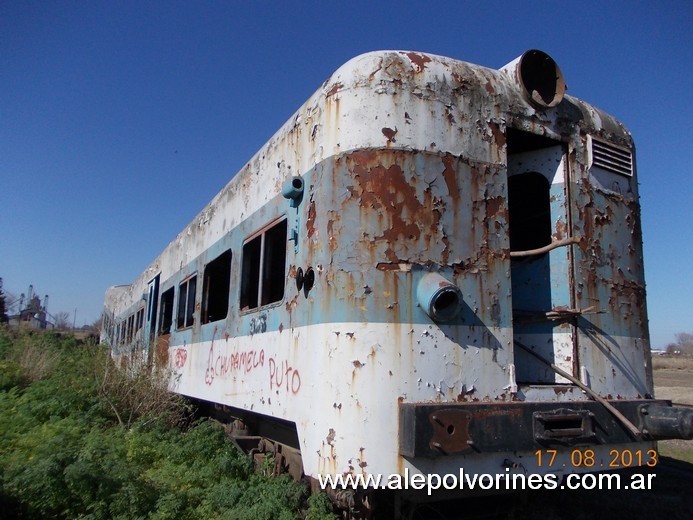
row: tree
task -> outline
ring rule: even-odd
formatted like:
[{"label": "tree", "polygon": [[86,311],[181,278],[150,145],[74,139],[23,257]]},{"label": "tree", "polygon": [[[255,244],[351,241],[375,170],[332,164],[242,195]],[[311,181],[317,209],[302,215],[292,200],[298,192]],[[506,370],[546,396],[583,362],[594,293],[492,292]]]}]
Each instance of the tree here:
[{"label": "tree", "polygon": [[90,328],[91,328],[94,333],[98,335],[101,331],[103,323],[103,312],[92,324]]},{"label": "tree", "polygon": [[55,328],[59,330],[66,330],[70,328],[70,313],[62,311],[57,313],[53,316],[55,320]]},{"label": "tree", "polygon": [[680,355],[693,356],[693,334],[683,332],[676,334],[676,342],[668,345],[666,349],[667,354],[674,355]]},{"label": "tree", "polygon": [[5,295],[3,291],[3,282],[0,276],[0,323],[6,323],[8,320]]}]

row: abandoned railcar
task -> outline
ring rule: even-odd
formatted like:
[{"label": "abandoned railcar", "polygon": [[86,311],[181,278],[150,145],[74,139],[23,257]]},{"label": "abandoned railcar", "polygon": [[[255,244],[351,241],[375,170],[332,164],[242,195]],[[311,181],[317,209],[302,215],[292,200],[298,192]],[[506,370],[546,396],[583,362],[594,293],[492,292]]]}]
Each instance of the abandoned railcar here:
[{"label": "abandoned railcar", "polygon": [[[117,357],[143,357],[173,370],[172,390],[215,405],[234,418],[238,443],[271,446],[294,474],[429,474],[531,472],[560,474],[655,462],[654,439],[691,436],[691,414],[653,398],[634,144],[629,132],[613,117],[566,93],[560,67],[547,54],[533,49],[499,70],[419,52],[382,51],[361,55],[340,67],[132,284],[107,290],[103,339]],[[575,450],[590,449],[592,464],[576,463]],[[624,449],[642,456],[625,460]],[[551,448],[551,465],[541,454]]]}]

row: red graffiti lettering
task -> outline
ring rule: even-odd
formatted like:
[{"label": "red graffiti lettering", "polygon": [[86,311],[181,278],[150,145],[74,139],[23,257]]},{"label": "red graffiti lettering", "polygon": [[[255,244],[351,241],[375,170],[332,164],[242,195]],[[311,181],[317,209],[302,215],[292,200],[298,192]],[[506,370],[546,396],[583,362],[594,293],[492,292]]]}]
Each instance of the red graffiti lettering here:
[{"label": "red graffiti lettering", "polygon": [[294,370],[292,376],[291,387],[292,393],[297,394],[300,389],[301,385],[301,379],[298,370]]},{"label": "red graffiti lettering", "polygon": [[235,353],[231,355],[231,364],[233,370],[240,370],[246,373],[248,373],[259,366],[264,366],[264,350],[260,350],[260,352],[253,350],[242,352],[243,353]]},{"label": "red graffiti lettering", "polygon": [[212,345],[209,352],[207,366],[205,373],[205,383],[210,386],[214,380],[215,375],[213,366],[214,348],[212,343]]},{"label": "red graffiti lettering", "polygon": [[296,394],[299,392],[301,385],[301,379],[299,371],[290,366],[287,360],[281,361],[278,366],[274,358],[269,358],[269,377],[270,391],[276,387],[277,391],[282,390]]},{"label": "red graffiti lettering", "polygon": [[224,354],[214,352],[214,345],[210,346],[205,377],[205,383],[210,386],[216,377],[223,377],[228,375],[232,372],[241,372],[246,374],[259,367],[264,366],[265,360],[264,348],[259,351],[255,350],[250,350],[238,353]]},{"label": "red graffiti lettering", "polygon": [[211,385],[214,379],[214,373],[212,369],[212,361],[214,353],[214,342],[217,331],[216,325],[213,332],[212,338],[206,371],[205,374],[205,382],[207,385]]},{"label": "red graffiti lettering", "polygon": [[174,356],[174,364],[177,368],[181,368],[185,365],[187,358],[187,350],[184,348],[176,348]]}]

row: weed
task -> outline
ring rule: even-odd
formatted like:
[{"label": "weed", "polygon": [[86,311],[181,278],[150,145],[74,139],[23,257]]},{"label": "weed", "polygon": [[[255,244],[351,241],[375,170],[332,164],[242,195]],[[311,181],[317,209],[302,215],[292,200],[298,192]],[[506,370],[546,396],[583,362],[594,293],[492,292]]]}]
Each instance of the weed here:
[{"label": "weed", "polygon": [[[130,363],[122,370],[103,348],[92,343],[82,343],[71,337],[48,334],[17,334],[0,328],[0,508],[3,518],[88,518],[96,520],[112,518],[191,519],[245,518],[250,519],[297,519],[306,497],[306,489],[285,475],[277,478],[253,473],[251,460],[228,442],[221,425],[205,420],[190,422],[190,405],[168,391],[169,374],[140,363]],[[34,370],[30,365],[32,360],[41,365]]]}]

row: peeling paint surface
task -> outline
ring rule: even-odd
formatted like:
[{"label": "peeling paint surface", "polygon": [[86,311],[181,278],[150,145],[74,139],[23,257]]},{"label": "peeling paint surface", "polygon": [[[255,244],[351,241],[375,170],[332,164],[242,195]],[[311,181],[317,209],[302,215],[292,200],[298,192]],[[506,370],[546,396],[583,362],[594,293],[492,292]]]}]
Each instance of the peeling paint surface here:
[{"label": "peeling paint surface", "polygon": [[[652,391],[636,176],[627,177],[593,166],[591,136],[633,152],[631,136],[615,119],[568,95],[554,108],[538,110],[504,72],[427,54],[394,51],[371,53],[355,58],[336,71],[131,285],[108,289],[105,306],[109,324],[105,339],[118,357],[142,350],[170,367],[175,375],[173,389],[183,394],[296,423],[306,474],[353,472],[401,473],[405,467],[420,471],[449,472],[463,463],[471,470],[495,467],[511,454],[488,456],[469,453],[437,460],[407,460],[398,453],[398,403],[427,402],[455,404],[531,400],[567,403],[586,398],[545,367],[525,361],[513,343],[520,340],[609,399],[641,398]],[[550,218],[549,243],[575,237],[576,242],[524,263],[510,258],[509,177],[535,171],[547,177]],[[285,217],[289,226],[282,300],[250,310],[239,309],[244,245],[263,228]],[[151,301],[150,282],[159,276],[158,296],[174,287],[178,309],[179,284],[197,273],[195,324],[161,333],[162,307],[124,342],[122,321]],[[228,249],[232,252],[228,316],[212,323],[199,323],[206,265]],[[416,300],[418,283],[429,272],[436,272],[460,289],[461,300],[449,322],[434,322]],[[305,188],[295,205],[281,195],[282,184],[299,175]]]}]

